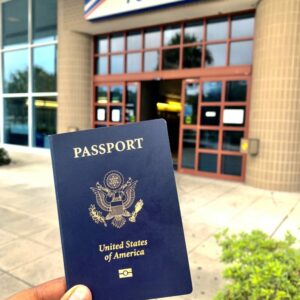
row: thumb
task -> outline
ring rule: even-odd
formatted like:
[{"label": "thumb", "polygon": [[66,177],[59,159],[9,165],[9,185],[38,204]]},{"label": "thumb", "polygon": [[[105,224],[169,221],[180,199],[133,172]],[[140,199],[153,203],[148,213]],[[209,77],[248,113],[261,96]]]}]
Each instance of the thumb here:
[{"label": "thumb", "polygon": [[92,300],[92,296],[91,292],[86,286],[82,285],[77,285],[75,286],[69,290],[67,292],[61,299],[62,300]]}]

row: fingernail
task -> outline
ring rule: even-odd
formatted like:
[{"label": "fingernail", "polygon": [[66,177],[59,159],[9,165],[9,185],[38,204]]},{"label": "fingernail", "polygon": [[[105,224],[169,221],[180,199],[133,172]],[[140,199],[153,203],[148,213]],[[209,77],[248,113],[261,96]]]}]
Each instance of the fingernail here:
[{"label": "fingernail", "polygon": [[88,288],[82,285],[81,285],[77,287],[76,287],[74,291],[71,295],[69,299],[70,300],[83,300],[90,299],[90,292]]}]

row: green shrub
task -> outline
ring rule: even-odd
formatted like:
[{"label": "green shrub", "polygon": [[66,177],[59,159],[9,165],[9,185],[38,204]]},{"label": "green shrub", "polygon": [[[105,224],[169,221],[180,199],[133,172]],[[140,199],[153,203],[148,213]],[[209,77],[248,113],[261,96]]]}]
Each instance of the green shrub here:
[{"label": "green shrub", "polygon": [[288,299],[300,300],[300,250],[292,247],[297,240],[288,232],[283,241],[277,240],[258,230],[249,233],[229,234],[227,229],[216,235],[217,242],[222,247],[222,254],[221,259],[225,264],[229,264],[225,269],[223,275],[225,279],[229,279],[228,284],[216,295],[215,300],[282,300]]},{"label": "green shrub", "polygon": [[6,150],[2,148],[0,148],[0,166],[3,165],[9,164],[11,161],[11,159],[10,159],[8,154]]}]

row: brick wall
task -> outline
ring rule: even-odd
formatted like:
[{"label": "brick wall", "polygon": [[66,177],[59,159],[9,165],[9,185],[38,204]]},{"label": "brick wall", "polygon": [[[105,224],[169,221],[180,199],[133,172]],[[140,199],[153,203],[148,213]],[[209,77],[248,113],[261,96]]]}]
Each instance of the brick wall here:
[{"label": "brick wall", "polygon": [[257,8],[253,68],[252,91],[250,106],[250,137],[259,138],[261,143],[259,156],[249,157],[247,162],[246,183],[258,187],[277,190],[290,191],[300,191],[300,0],[261,0]]},{"label": "brick wall", "polygon": [[[91,128],[92,108],[91,104],[92,82],[92,35],[75,32],[75,28],[70,29],[66,15],[78,15],[78,5],[66,5],[65,0],[58,2],[58,33],[59,37],[58,52],[58,106],[58,132],[67,132],[71,127],[81,129]],[[83,19],[83,8],[80,15]]]}]

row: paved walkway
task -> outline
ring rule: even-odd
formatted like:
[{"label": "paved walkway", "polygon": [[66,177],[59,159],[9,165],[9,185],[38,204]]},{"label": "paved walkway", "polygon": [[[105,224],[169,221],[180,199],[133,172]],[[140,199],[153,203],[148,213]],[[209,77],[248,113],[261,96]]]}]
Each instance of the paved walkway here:
[{"label": "paved walkway", "polygon": [[[299,229],[300,217],[300,194],[273,192],[253,188],[239,183],[220,181],[176,174],[178,188],[193,281],[194,291],[191,295],[177,297],[171,299],[210,300],[223,283],[221,276],[222,266],[218,260],[220,252],[212,235],[221,228],[228,227],[233,231],[248,230],[259,228],[279,238],[283,237],[285,232],[289,230],[300,239]],[[13,152],[11,155],[15,162],[9,166],[0,167],[0,293],[0,299],[4,299],[10,295],[20,290],[60,276],[64,275],[52,174],[49,154],[37,154]]]}]

